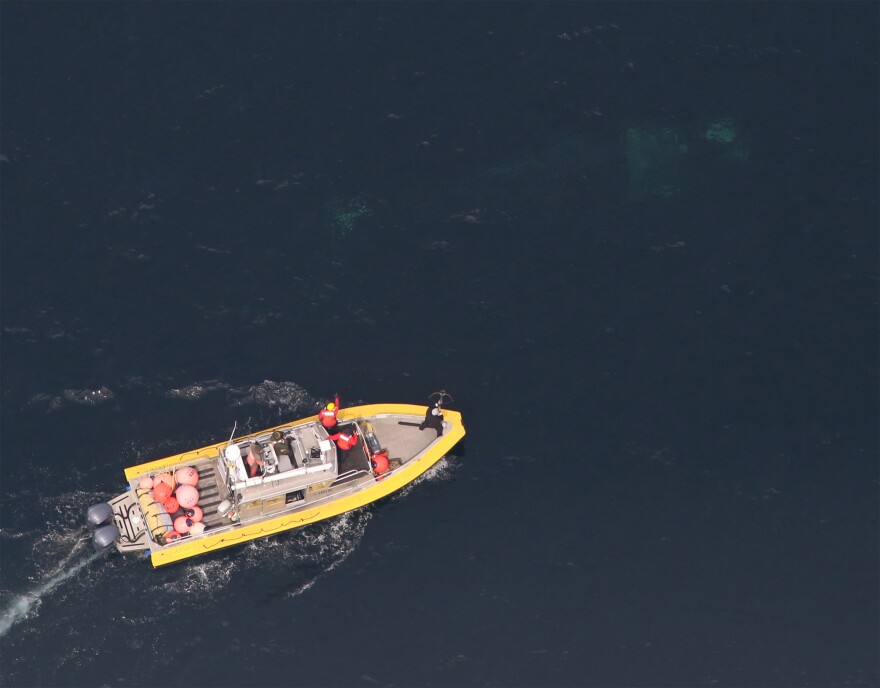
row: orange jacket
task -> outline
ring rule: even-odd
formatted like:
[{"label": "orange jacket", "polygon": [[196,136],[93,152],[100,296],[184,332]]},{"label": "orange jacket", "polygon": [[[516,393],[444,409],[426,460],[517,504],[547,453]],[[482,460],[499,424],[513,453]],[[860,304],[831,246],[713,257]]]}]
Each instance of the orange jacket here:
[{"label": "orange jacket", "polygon": [[327,409],[326,407],[319,412],[318,416],[321,421],[323,426],[327,428],[333,428],[337,423],[337,415],[339,408],[339,399],[337,395],[334,400],[334,408],[332,411]]},{"label": "orange jacket", "polygon": [[343,432],[328,436],[333,440],[336,441],[338,448],[344,450],[350,449],[357,444],[358,437],[357,434],[350,434]]}]

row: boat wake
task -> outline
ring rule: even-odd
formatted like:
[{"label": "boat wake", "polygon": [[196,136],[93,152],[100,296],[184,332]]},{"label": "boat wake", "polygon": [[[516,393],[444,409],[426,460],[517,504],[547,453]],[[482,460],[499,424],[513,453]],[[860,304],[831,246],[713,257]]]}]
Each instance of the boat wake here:
[{"label": "boat wake", "polygon": [[366,531],[367,525],[372,516],[370,511],[363,510],[349,512],[327,522],[323,528],[318,528],[300,533],[294,548],[294,555],[300,562],[307,562],[320,569],[320,573],[312,576],[305,575],[308,579],[296,588],[287,590],[284,596],[291,599],[312,587],[322,574],[328,573],[344,562],[358,547]]},{"label": "boat wake", "polygon": [[[238,550],[229,550],[222,559],[179,564],[185,572],[174,588],[188,598],[202,594],[213,594],[226,587],[231,580],[247,576],[255,587],[262,591],[262,601],[266,602],[280,598],[290,599],[307,591],[323,576],[338,567],[357,549],[364,536],[371,514],[368,510],[358,510],[274,537],[251,541]],[[159,583],[156,592],[161,592],[166,588]]]},{"label": "boat wake", "polygon": [[[0,638],[5,637],[15,624],[28,617],[35,617],[44,599],[99,557],[92,552],[88,530],[85,526],[75,530],[65,530],[68,524],[82,519],[82,504],[106,498],[106,494],[89,491],[77,491],[51,498],[36,498],[30,492],[24,491],[3,496],[14,518],[39,520],[48,525],[48,531],[4,529],[1,538],[7,541],[5,575],[6,580],[28,580],[33,586],[26,591],[3,589],[2,597],[5,608],[0,617]],[[21,556],[21,568],[16,568],[14,551],[27,552],[29,547],[30,555]]]},{"label": "boat wake", "polygon": [[[358,551],[375,511],[364,508],[294,530],[156,569],[143,557],[125,557],[112,553],[102,557],[92,552],[88,528],[71,528],[71,524],[82,522],[85,506],[106,500],[113,494],[76,487],[93,484],[95,473],[119,469],[118,464],[159,456],[177,448],[181,439],[167,436],[146,443],[140,435],[126,437],[107,460],[92,457],[66,466],[60,494],[46,488],[50,475],[38,491],[29,482],[2,496],[9,520],[0,531],[4,555],[4,583],[0,596],[0,636],[5,654],[12,658],[6,672],[10,685],[35,681],[27,672],[42,666],[39,683],[56,684],[75,674],[87,677],[113,658],[138,653],[147,665],[164,666],[220,642],[236,653],[242,649],[235,631],[257,606],[266,608],[272,618],[296,613],[303,596]],[[235,410],[239,433],[267,425],[265,421],[314,410],[320,401],[294,382],[265,380],[255,385],[235,386],[211,379],[173,388],[167,379],[151,383],[139,380],[117,385],[115,404],[144,403],[143,397],[161,395],[171,404],[191,404],[195,415]],[[458,466],[453,456],[443,459],[392,499],[402,498],[420,483],[451,480]],[[91,403],[91,396],[67,395],[64,403]],[[175,645],[169,646],[169,635],[156,630],[174,628]],[[56,410],[50,402],[57,394],[35,406]]]},{"label": "boat wake", "polygon": [[[180,563],[175,568],[184,572],[173,585],[172,597],[180,593],[179,605],[203,595],[216,593],[246,572],[260,571],[259,579],[272,580],[274,584],[263,586],[263,602],[297,597],[310,589],[325,575],[337,568],[356,551],[363,539],[373,514],[369,508],[357,510],[278,536],[251,541],[237,550],[230,550],[215,559]],[[453,479],[459,465],[449,456],[442,459],[412,483],[394,495],[393,499],[403,498],[418,485],[427,482],[445,482]],[[154,593],[168,595],[169,589],[166,581],[156,582]],[[254,580],[254,585],[261,586],[260,580]],[[283,581],[280,587],[276,581]]]},{"label": "boat wake", "polygon": [[454,456],[448,455],[442,458],[424,473],[412,482],[397,492],[392,498],[397,499],[408,496],[418,486],[426,482],[445,482],[453,480],[460,464],[454,461]]},{"label": "boat wake", "polygon": [[235,404],[252,403],[269,410],[277,416],[283,417],[315,406],[316,400],[303,388],[291,381],[280,381],[265,380],[261,383],[253,386],[242,388],[229,388],[229,395]]},{"label": "boat wake", "polygon": [[272,416],[281,417],[304,410],[314,410],[318,401],[306,390],[294,382],[266,380],[255,385],[233,386],[221,380],[201,380],[181,386],[169,386],[168,380],[146,381],[140,378],[128,378],[94,388],[68,388],[35,394],[27,403],[25,408],[42,410],[47,413],[61,410],[73,406],[97,406],[110,401],[121,403],[144,394],[160,395],[168,399],[178,399],[192,402],[201,401],[210,396],[214,396],[226,401],[232,407],[255,405]]},{"label": "boat wake", "polygon": [[[100,658],[133,651],[143,654],[146,662],[168,662],[204,642],[211,632],[204,629],[206,611],[220,616],[219,623],[224,629],[232,623],[229,609],[238,608],[243,589],[252,604],[265,605],[291,602],[344,562],[359,547],[372,514],[366,508],[273,537],[197,559],[154,570],[146,560],[112,554],[102,556],[91,552],[87,529],[63,534],[45,535],[33,546],[28,568],[35,574],[16,576],[33,580],[30,590],[3,592],[0,622],[0,636],[17,662],[29,657],[35,662],[48,647],[66,648],[64,654],[53,659],[57,672],[80,671]],[[173,613],[181,632],[191,637],[184,645],[170,650],[164,637],[154,631],[168,623],[169,613]],[[33,623],[41,614],[52,623]],[[66,543],[68,548],[59,556],[61,544]],[[84,617],[92,619],[87,625],[80,624]],[[54,554],[52,565],[47,561]]]},{"label": "boat wake", "polygon": [[[55,567],[55,571],[41,581],[37,587],[23,594],[16,594],[0,619],[0,638],[4,637],[15,623],[26,617],[39,606],[42,599],[63,583],[74,576],[97,559],[101,555],[94,553],[82,558],[83,549],[81,544],[88,541],[84,540],[77,543],[66,557]],[[75,563],[70,563],[79,556],[81,559]]]},{"label": "boat wake", "polygon": [[460,464],[453,461],[454,456],[448,455],[442,458],[423,474],[413,482],[414,485],[429,481],[434,482],[445,482],[453,479],[455,474]]}]

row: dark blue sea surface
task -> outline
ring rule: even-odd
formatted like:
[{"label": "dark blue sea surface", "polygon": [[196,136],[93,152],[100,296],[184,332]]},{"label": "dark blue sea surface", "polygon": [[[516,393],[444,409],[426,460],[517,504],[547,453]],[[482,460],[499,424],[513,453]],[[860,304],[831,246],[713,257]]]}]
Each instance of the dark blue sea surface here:
[{"label": "dark blue sea surface", "polygon": [[[208,3],[4,2],[0,8],[0,191],[2,306],[0,685],[12,686],[877,686],[879,681],[878,482],[878,18],[877,2],[797,3]],[[123,490],[123,468],[211,442],[313,413],[337,391],[343,403],[422,402],[441,387],[451,391],[469,432],[463,443],[418,483],[377,505],[289,533],[154,571],[147,559],[92,556],[83,511]]]}]

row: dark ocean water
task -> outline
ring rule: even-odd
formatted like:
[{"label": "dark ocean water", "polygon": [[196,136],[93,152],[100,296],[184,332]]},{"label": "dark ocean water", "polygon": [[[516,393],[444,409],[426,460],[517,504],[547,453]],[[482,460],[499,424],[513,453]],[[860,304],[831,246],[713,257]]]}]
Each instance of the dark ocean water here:
[{"label": "dark ocean water", "polygon": [[[5,3],[0,7],[2,287],[0,683],[6,686],[878,686],[878,416],[878,3]],[[90,557],[82,512],[122,490],[123,467],[226,437],[311,413],[337,390],[345,405],[385,401],[422,403],[439,388],[451,390],[469,431],[464,443],[416,486],[369,509],[200,560],[154,571],[145,560]]]}]

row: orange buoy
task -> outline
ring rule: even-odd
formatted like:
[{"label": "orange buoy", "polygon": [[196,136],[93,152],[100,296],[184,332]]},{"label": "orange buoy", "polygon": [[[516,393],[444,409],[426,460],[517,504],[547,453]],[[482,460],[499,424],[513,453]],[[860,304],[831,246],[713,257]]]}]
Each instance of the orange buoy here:
[{"label": "orange buoy", "polygon": [[152,495],[155,501],[160,503],[164,503],[171,497],[172,489],[166,482],[160,482],[152,489]]},{"label": "orange buoy", "polygon": [[196,506],[199,500],[199,495],[198,491],[195,487],[188,485],[182,485],[177,489],[176,496],[179,503],[185,510]]},{"label": "orange buoy", "polygon": [[176,471],[174,477],[178,485],[185,485],[196,486],[199,479],[199,474],[193,467],[187,466]]},{"label": "orange buoy", "polygon": [[154,480],[154,488],[157,481],[159,482],[166,483],[170,488],[173,493],[176,486],[176,483],[173,476],[168,472],[162,472],[155,475]]},{"label": "orange buoy", "polygon": [[388,471],[389,467],[388,451],[383,451],[372,455],[371,458],[371,464],[375,474],[381,475]]},{"label": "orange buoy", "polygon": [[190,519],[185,516],[181,516],[176,518],[174,522],[174,529],[177,533],[184,534],[188,532],[192,526],[194,522]]}]

